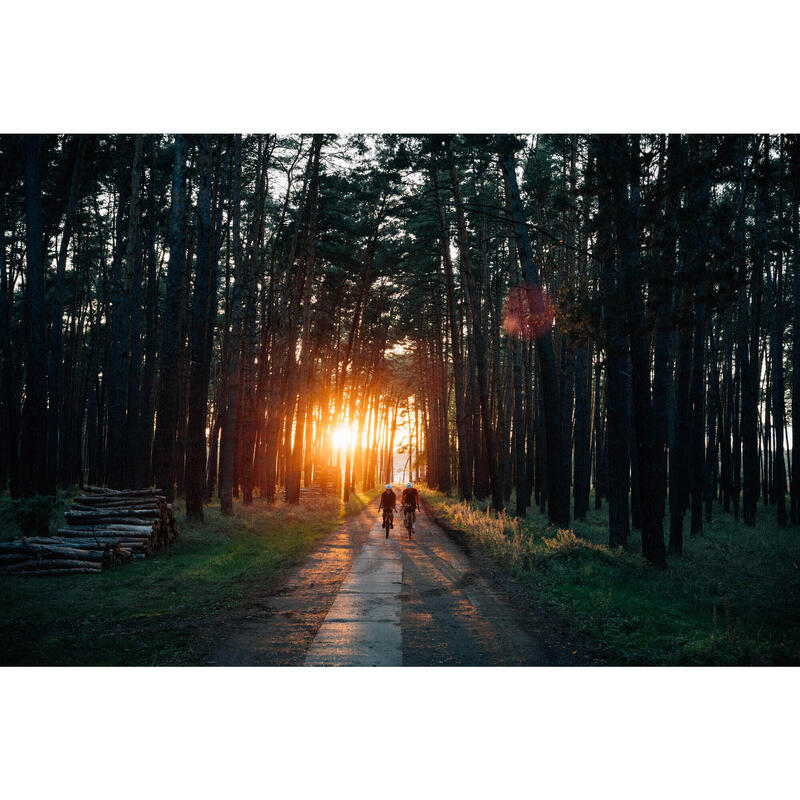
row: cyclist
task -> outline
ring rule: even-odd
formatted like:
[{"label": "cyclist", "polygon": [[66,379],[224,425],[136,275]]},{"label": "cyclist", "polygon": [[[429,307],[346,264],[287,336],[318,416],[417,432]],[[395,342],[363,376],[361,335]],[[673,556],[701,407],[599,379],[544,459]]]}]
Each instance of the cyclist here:
[{"label": "cyclist", "polygon": [[[393,528],[393,516],[397,501],[396,495],[392,489],[391,484],[387,483],[385,489],[380,498],[379,511],[383,511],[384,519],[387,514],[389,515],[390,528]],[[387,529],[386,534],[386,538],[390,537]]]},{"label": "cyclist", "polygon": [[411,531],[415,532],[415,512],[421,509],[419,503],[419,495],[418,490],[414,487],[412,482],[408,482],[402,494],[401,503],[406,521],[411,514]]}]

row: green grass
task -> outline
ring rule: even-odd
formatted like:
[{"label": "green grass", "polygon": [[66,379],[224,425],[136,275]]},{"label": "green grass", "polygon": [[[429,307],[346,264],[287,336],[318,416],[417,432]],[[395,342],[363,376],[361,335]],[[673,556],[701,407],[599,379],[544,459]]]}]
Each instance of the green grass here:
[{"label": "green grass", "polygon": [[424,489],[423,496],[443,520],[512,574],[531,595],[565,616],[571,627],[592,642],[600,656],[610,663],[649,665],[759,665],[800,663],[800,530],[776,526],[774,509],[758,507],[758,526],[749,529],[716,507],[714,519],[699,536],[685,538],[683,557],[670,559],[667,571],[653,568],[640,557],[640,534],[634,531],[628,551],[608,549],[607,508],[590,512],[587,521],[576,521],[572,530],[560,531],[547,527],[546,519],[533,509],[524,520],[488,514],[484,503],[469,505]]},{"label": "green grass", "polygon": [[[95,575],[47,577],[0,576],[0,663],[7,665],[160,665],[202,662],[201,632],[221,613],[233,612],[257,591],[270,588],[346,516],[357,512],[377,494],[377,490],[353,495],[346,507],[337,498],[329,498],[309,508],[278,503],[271,509],[259,501],[246,508],[236,504],[234,517],[222,517],[218,505],[205,508],[205,525],[187,525],[181,503],[176,505],[181,535],[173,547],[155,556]],[[2,539],[20,535],[7,518],[0,529]],[[64,493],[52,520],[56,523],[71,498]]]}]

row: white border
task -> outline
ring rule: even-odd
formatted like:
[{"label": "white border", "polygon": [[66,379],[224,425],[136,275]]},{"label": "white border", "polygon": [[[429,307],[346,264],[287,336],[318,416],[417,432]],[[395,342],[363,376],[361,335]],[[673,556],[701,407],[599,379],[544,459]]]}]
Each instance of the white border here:
[{"label": "white border", "polygon": [[[796,57],[797,5],[783,2],[584,2],[558,3],[409,0],[401,5],[358,2],[274,4],[153,1],[122,4],[28,0],[3,8],[1,131],[26,131],[486,131],[800,131]],[[797,669],[462,669],[404,670],[4,669],[0,672],[0,781],[6,797],[316,797],[670,797],[786,797],[796,792],[795,757],[798,702]]]},{"label": "white border", "polygon": [[797,671],[788,669],[602,668],[406,669],[255,668],[2,670],[3,723],[0,734],[3,795],[15,798],[205,798],[266,796],[280,798],[556,798],[719,798],[788,797],[796,790]]},{"label": "white border", "polygon": [[4,7],[0,67],[4,80],[0,109],[0,130],[63,132],[271,131],[380,132],[456,131],[574,132],[643,131],[719,132],[800,131],[795,38],[800,26],[798,5],[784,0],[762,0],[757,4],[711,0],[673,0],[663,3],[629,0],[574,0],[568,3],[515,0],[406,0],[401,4],[352,0],[275,3],[152,0],[112,5],[102,0],[27,0]]}]

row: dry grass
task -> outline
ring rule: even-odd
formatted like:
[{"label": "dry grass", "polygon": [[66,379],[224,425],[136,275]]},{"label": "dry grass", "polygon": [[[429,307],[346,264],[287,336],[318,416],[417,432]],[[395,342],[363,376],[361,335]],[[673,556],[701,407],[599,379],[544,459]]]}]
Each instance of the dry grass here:
[{"label": "dry grass", "polygon": [[759,507],[757,527],[749,528],[718,511],[700,536],[687,538],[684,557],[670,559],[667,571],[653,569],[639,554],[638,532],[632,535],[630,550],[608,548],[607,510],[594,511],[568,531],[551,528],[537,510],[531,510],[525,520],[489,512],[485,503],[464,503],[425,489],[422,494],[439,517],[517,578],[523,587],[540,601],[568,617],[574,629],[590,637],[611,664],[800,664],[800,536],[795,529],[778,529],[772,509]]},{"label": "dry grass", "polygon": [[488,507],[462,501],[456,501],[439,493],[423,489],[424,498],[434,506],[437,514],[448,526],[463,533],[471,543],[480,547],[491,555],[494,560],[510,569],[524,569],[550,558],[564,558],[576,555],[583,551],[589,551],[613,558],[618,558],[628,555],[580,537],[571,529],[556,529],[548,527],[537,527],[528,521],[509,515],[505,511],[498,514],[491,512]]}]

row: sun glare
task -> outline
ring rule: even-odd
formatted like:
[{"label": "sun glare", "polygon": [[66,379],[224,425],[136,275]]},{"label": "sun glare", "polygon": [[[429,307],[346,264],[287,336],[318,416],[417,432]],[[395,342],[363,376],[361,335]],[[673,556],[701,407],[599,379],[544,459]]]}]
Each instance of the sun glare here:
[{"label": "sun glare", "polygon": [[332,436],[333,448],[341,450],[346,449],[353,445],[355,438],[355,433],[352,427],[342,423],[334,428]]}]

